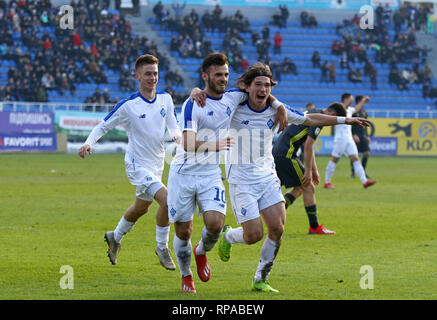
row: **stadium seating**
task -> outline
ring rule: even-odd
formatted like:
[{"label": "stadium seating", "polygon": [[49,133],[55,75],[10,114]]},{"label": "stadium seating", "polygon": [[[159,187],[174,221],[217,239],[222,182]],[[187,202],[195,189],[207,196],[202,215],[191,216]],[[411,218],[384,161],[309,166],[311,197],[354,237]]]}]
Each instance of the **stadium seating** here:
[{"label": "stadium seating", "polygon": [[[433,99],[423,99],[421,85],[411,84],[409,90],[401,91],[394,85],[388,83],[389,65],[375,62],[375,53],[371,49],[367,50],[367,55],[378,70],[377,90],[371,90],[371,85],[368,77],[364,77],[362,83],[353,83],[348,80],[348,70],[339,68],[340,57],[331,53],[331,45],[334,40],[341,40],[340,36],[335,33],[336,23],[319,23],[318,29],[309,29],[300,27],[299,22],[289,21],[286,29],[280,29],[275,26],[269,25],[271,36],[279,30],[283,38],[281,55],[273,54],[273,47],[270,48],[270,56],[272,61],[282,61],[284,57],[291,58],[297,67],[298,75],[283,74],[279,83],[274,89],[273,93],[279,99],[299,109],[303,109],[308,101],[312,101],[320,108],[335,100],[339,100],[342,93],[349,92],[356,95],[361,94],[372,96],[371,108],[385,110],[435,110]],[[313,68],[311,60],[312,54],[316,50],[320,53],[322,64],[325,60],[336,63],[336,83],[330,83],[320,82],[321,72],[319,68]],[[193,79],[198,79],[198,69],[202,60],[194,58],[180,58],[178,52],[171,52],[175,57],[179,57],[178,61]],[[251,64],[257,62],[257,56],[256,48],[251,45],[251,33],[241,33],[246,42],[242,47],[244,54]],[[204,36],[210,40],[213,48],[221,49],[224,34],[217,32],[206,32]],[[170,43],[171,37],[179,33],[172,31],[164,30],[151,19],[149,21],[166,43]],[[265,21],[250,21],[252,31],[260,33],[265,24]],[[348,64],[354,68],[364,68],[364,63],[355,62]],[[238,76],[231,70],[230,85]],[[411,68],[410,64],[399,64],[398,68]],[[394,36],[394,30],[389,30],[390,37]]]},{"label": "stadium seating", "polygon": [[[111,70],[105,66],[104,71],[108,83],[97,84],[91,79],[92,83],[75,83],[76,91],[72,94],[68,89],[62,94],[55,90],[47,90],[48,102],[62,102],[83,103],[87,97],[91,97],[98,87],[102,93],[107,88],[112,101],[117,101],[129,95],[131,92],[123,91],[119,88],[118,82],[122,71],[117,70]],[[12,24],[8,22],[7,26],[3,26],[12,32],[12,36],[13,44],[11,48],[14,52],[17,50],[23,53],[29,52],[32,59],[33,60],[40,49],[31,49],[25,46],[22,40],[22,33],[13,31]],[[62,39],[56,35],[56,27],[52,26],[33,26],[29,32],[34,31],[37,38],[41,38],[47,36],[54,40],[54,45]],[[8,71],[11,66],[17,67],[15,60],[0,59],[0,86],[6,86],[8,82]],[[157,91],[163,91],[167,88],[165,82],[161,80],[157,87]],[[172,89],[176,92],[185,94],[185,88],[180,86],[173,86]],[[107,14],[113,14],[120,15],[119,10],[107,10]],[[21,18],[28,16],[28,13],[24,11],[19,12]],[[82,63],[77,61],[75,57],[68,57],[74,59],[77,66],[82,68]],[[85,48],[90,48],[92,43],[84,41]],[[162,80],[165,76],[165,71],[159,73]],[[135,33],[132,31],[132,36],[135,37]]]}]

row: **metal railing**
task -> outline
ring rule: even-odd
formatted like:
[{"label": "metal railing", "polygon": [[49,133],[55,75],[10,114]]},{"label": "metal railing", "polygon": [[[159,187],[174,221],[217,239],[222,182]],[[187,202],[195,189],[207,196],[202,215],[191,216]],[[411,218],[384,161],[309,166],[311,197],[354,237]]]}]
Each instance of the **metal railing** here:
[{"label": "metal railing", "polygon": [[[114,106],[113,104],[86,103],[72,103],[64,102],[60,103],[40,102],[26,102],[4,101],[0,103],[0,111],[27,112],[44,112],[67,111],[77,111],[100,112],[110,112]],[[367,113],[370,118],[424,118],[437,119],[437,110],[414,110],[410,111],[405,109],[395,110],[366,109]],[[176,105],[175,107],[177,112],[180,112],[181,105]]]}]

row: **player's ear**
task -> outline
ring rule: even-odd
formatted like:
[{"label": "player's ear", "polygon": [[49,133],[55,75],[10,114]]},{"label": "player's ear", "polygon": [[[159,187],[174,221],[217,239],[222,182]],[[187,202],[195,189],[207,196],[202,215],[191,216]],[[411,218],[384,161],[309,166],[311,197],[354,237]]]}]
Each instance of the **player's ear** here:
[{"label": "player's ear", "polygon": [[202,78],[204,81],[208,81],[208,74],[206,72],[202,72]]}]

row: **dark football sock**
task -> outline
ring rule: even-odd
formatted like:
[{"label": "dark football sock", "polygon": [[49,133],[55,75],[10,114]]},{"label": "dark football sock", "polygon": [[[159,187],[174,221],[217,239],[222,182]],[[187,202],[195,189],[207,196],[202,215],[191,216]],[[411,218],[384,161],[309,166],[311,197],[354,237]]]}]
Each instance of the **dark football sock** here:
[{"label": "dark football sock", "polygon": [[288,206],[292,205],[296,198],[291,194],[287,193],[284,196],[284,197],[286,201],[285,206],[287,210]]},{"label": "dark football sock", "polygon": [[368,161],[368,157],[363,156],[362,158],[362,162],[361,162],[364,169],[366,169],[367,161]]},{"label": "dark football sock", "polygon": [[312,206],[305,207],[306,212],[308,217],[309,223],[311,228],[315,228],[319,225],[317,215],[317,207],[316,205],[312,205]]}]

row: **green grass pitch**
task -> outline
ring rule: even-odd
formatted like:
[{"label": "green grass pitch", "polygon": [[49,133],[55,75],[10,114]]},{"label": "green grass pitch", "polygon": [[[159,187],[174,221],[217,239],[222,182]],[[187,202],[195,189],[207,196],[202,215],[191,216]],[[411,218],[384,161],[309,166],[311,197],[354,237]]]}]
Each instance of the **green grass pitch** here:
[{"label": "green grass pitch", "polygon": [[[279,290],[278,294],[250,292],[250,286],[258,261],[262,241],[252,246],[234,245],[230,261],[226,263],[219,260],[216,247],[208,254],[212,268],[212,275],[209,283],[202,283],[196,274],[194,258],[191,263],[198,295],[184,295],[180,293],[180,271],[168,271],[160,266],[155,255],[155,204],[122,241],[122,249],[116,267],[110,264],[106,255],[107,246],[103,239],[104,232],[114,229],[124,211],[134,200],[134,189],[125,177],[123,155],[94,155],[84,160],[75,155],[41,154],[2,154],[0,158],[0,253],[0,299],[159,299],[170,300],[283,299],[437,299],[437,163],[435,158],[370,158],[367,172],[379,182],[369,189],[363,189],[357,178],[353,180],[349,178],[349,161],[343,158],[337,167],[333,180],[336,190],[325,190],[319,185],[316,190],[319,221],[338,233],[333,236],[308,235],[308,223],[301,198],[289,209],[281,248],[269,279],[273,287]],[[65,265],[72,266],[74,273],[74,289],[60,289],[60,280],[64,276],[59,269]],[[361,266],[371,266],[373,271],[373,289],[361,289],[360,284],[369,273],[360,273]],[[193,246],[198,242],[203,222],[195,215],[194,222]],[[322,180],[328,157],[318,157],[318,166]],[[228,200],[227,223],[235,227],[236,223]],[[170,237],[171,251],[174,230],[172,225]],[[167,181],[168,165],[163,180]]]}]

